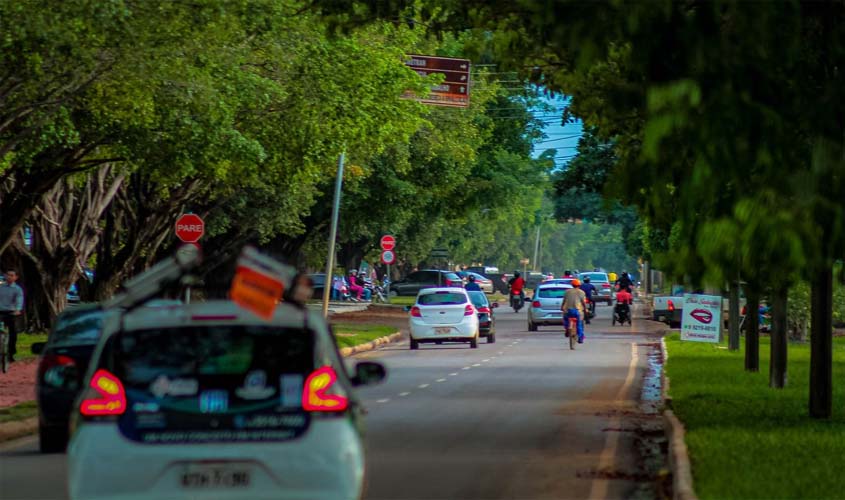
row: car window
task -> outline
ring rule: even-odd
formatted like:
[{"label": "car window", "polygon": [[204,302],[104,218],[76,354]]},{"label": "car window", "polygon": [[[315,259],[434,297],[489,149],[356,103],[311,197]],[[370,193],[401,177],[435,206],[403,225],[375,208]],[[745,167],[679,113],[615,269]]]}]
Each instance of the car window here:
[{"label": "car window", "polygon": [[540,288],[538,291],[538,298],[563,298],[568,288]]},{"label": "car window", "polygon": [[420,281],[423,276],[423,272],[422,272],[416,271],[418,272],[413,272],[406,277],[407,282],[415,282]]},{"label": "car window", "polygon": [[58,317],[54,328],[50,335],[50,341],[52,345],[83,344],[96,344],[102,333],[103,321],[104,312],[100,309],[91,309],[84,312],[71,312],[63,314]]},{"label": "car window", "polygon": [[603,273],[584,273],[581,275],[582,279],[589,277],[592,281],[601,281],[605,282],[609,281],[607,274]]},{"label": "car window", "polygon": [[484,276],[480,274],[476,273],[469,273],[474,276],[476,280],[486,280],[488,279]]},{"label": "car window", "polygon": [[314,286],[324,286],[325,284],[325,275],[323,274],[311,274],[313,275],[309,275],[309,276],[312,281]]},{"label": "car window", "polygon": [[467,303],[467,296],[461,293],[442,291],[419,295],[418,304],[423,305],[455,305]]},{"label": "car window", "polygon": [[469,292],[468,294],[472,302],[475,307],[487,307],[489,304],[487,300],[486,295],[482,292]]},{"label": "car window", "polygon": [[454,281],[460,280],[460,278],[457,274],[452,272],[447,272],[449,273],[444,273],[444,277],[450,280],[456,280]]}]

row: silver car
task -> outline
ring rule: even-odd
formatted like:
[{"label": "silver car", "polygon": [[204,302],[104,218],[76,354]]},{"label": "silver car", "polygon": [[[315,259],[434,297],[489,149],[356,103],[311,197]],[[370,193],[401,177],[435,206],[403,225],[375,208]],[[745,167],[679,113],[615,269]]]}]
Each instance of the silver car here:
[{"label": "silver car", "polygon": [[596,303],[603,302],[607,305],[612,305],[614,298],[613,284],[611,284],[607,273],[601,272],[587,272],[579,274],[579,278],[583,284],[585,278],[589,277],[596,290],[593,298]]},{"label": "silver car", "polygon": [[554,325],[563,327],[563,324],[561,307],[566,291],[572,288],[570,284],[554,283],[549,284],[541,284],[536,289],[528,310],[528,331],[537,331],[540,325]]}]

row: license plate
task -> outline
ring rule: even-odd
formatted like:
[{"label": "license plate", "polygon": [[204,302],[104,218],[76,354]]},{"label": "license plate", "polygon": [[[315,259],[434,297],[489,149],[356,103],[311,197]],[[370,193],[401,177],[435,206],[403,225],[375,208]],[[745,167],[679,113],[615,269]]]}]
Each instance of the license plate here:
[{"label": "license plate", "polygon": [[250,471],[243,469],[224,467],[189,467],[186,471],[182,473],[181,482],[182,487],[188,489],[213,489],[244,488],[248,487],[250,483]]},{"label": "license plate", "polygon": [[451,327],[439,327],[435,328],[435,333],[443,335],[444,334],[448,334],[452,331]]}]

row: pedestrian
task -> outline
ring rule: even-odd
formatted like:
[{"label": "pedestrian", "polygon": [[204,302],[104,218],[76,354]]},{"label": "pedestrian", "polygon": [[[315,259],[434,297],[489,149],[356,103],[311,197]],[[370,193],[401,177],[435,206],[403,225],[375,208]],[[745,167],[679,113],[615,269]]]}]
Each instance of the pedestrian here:
[{"label": "pedestrian", "polygon": [[355,295],[353,299],[360,302],[362,299],[362,295],[364,290],[363,287],[357,284],[357,270],[354,269],[349,271],[349,276],[348,280],[349,284],[349,289],[350,293]]},{"label": "pedestrian", "polygon": [[8,344],[9,362],[15,361],[14,357],[16,353],[17,331],[17,320],[23,311],[24,301],[24,294],[22,288],[16,284],[18,276],[15,270],[7,270],[5,274],[5,283],[0,284],[0,320],[5,324],[8,335]]}]

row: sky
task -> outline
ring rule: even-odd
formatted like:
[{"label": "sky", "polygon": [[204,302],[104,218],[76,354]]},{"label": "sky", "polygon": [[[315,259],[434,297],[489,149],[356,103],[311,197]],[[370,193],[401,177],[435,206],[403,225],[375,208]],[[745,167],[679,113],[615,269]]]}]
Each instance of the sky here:
[{"label": "sky", "polygon": [[547,137],[534,144],[533,157],[538,157],[545,151],[549,149],[556,149],[555,162],[559,169],[575,156],[578,140],[583,130],[583,125],[581,121],[561,125],[561,116],[568,100],[565,96],[543,98],[554,110],[550,111],[539,109],[533,110],[534,116],[547,124],[544,130]]}]

